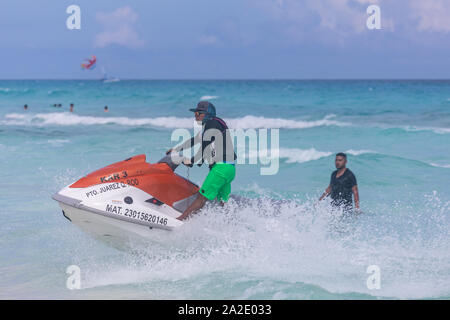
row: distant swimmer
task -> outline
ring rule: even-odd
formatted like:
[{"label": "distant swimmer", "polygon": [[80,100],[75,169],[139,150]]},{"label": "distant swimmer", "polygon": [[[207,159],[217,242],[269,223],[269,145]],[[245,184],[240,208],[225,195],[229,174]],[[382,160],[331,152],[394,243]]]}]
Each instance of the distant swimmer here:
[{"label": "distant swimmer", "polygon": [[73,112],[74,106],[74,105],[72,102],[70,105],[70,112]]},{"label": "distant swimmer", "polygon": [[345,153],[337,153],[335,159],[336,170],[331,174],[330,184],[320,198],[319,201],[330,195],[332,200],[332,206],[341,208],[345,211],[350,211],[353,209],[352,202],[352,195],[353,193],[356,210],[359,210],[359,196],[356,178],[352,171],[346,167],[347,161],[347,157]]},{"label": "distant swimmer", "polygon": [[24,106],[24,110],[28,110],[28,105],[26,103]]},{"label": "distant swimmer", "polygon": [[104,108],[104,112],[108,112],[109,110],[108,111],[108,106],[105,106]]}]

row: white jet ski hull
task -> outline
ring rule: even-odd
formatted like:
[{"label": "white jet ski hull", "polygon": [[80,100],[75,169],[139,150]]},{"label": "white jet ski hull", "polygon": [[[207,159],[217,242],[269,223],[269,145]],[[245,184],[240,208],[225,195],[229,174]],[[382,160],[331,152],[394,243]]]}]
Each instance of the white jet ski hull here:
[{"label": "white jet ski hull", "polygon": [[164,235],[183,225],[183,222],[177,219],[196,198],[199,186],[173,172],[177,165],[170,161],[168,157],[155,164],[145,163],[145,155],[139,155],[119,162],[93,172],[57,192],[52,198],[58,202],[66,218],[86,232],[103,241],[123,244],[131,241],[140,240],[146,241],[150,240],[157,241],[164,240]]},{"label": "white jet ski hull", "polygon": [[65,217],[83,231],[96,239],[106,243],[114,247],[121,249],[128,248],[134,244],[147,244],[150,242],[154,242],[163,243],[164,232],[165,233],[169,232],[167,230],[159,229],[119,220],[72,207],[63,203],[59,203]]}]

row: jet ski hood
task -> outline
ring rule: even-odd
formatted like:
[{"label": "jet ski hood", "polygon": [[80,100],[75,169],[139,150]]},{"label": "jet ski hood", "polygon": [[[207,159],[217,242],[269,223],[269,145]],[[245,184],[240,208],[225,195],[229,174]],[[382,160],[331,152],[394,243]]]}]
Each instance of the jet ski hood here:
[{"label": "jet ski hood", "polygon": [[139,189],[152,196],[166,205],[172,206],[177,202],[191,196],[198,191],[198,186],[186,179],[174,173],[174,171],[178,165],[176,162],[177,157],[166,156],[157,163],[151,164],[146,162],[146,157],[144,153],[110,165],[90,173],[69,186],[69,188],[86,188],[101,184],[116,182],[116,183],[129,185]]},{"label": "jet ski hood", "polygon": [[181,162],[182,158],[174,154],[163,158],[157,163],[146,163],[146,156],[142,154],[112,164],[88,174],[77,181],[67,186],[53,195],[53,199],[59,202],[65,217],[88,232],[104,236],[118,236],[134,234],[146,237],[152,228],[170,230],[183,224],[183,222],[177,219],[183,212],[195,199],[198,192],[198,186],[187,179],[173,172]]}]

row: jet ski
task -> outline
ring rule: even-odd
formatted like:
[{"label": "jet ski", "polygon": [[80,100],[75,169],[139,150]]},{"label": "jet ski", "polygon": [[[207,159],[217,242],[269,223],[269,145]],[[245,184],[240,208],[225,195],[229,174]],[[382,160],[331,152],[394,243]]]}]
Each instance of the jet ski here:
[{"label": "jet ski", "polygon": [[199,187],[194,183],[174,172],[183,158],[173,152],[156,163],[147,163],[145,154],[141,154],[107,166],[91,173],[64,188],[51,197],[59,203],[65,217],[83,230],[97,238],[125,241],[132,238],[149,239],[156,233],[164,233],[183,226],[183,222],[177,219],[191,203],[195,200]]}]

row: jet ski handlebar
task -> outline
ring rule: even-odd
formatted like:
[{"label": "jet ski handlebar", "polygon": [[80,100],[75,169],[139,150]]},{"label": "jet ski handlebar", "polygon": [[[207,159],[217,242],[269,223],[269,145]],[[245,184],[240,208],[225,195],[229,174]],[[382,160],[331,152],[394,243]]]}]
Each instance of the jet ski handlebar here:
[{"label": "jet ski handlebar", "polygon": [[173,171],[181,164],[184,158],[177,153],[175,152],[171,152],[173,153],[168,154],[158,161],[158,163],[166,163],[172,170]]}]

